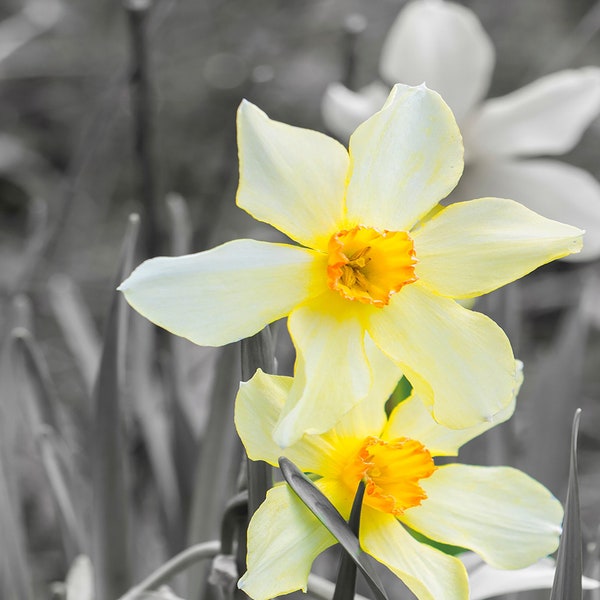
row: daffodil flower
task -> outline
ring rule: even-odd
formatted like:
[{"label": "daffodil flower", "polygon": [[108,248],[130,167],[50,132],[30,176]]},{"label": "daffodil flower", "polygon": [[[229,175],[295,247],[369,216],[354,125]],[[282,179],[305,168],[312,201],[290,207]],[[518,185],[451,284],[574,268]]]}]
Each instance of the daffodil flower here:
[{"label": "daffodil flower", "polygon": [[[585,249],[578,255],[570,255],[566,260],[589,260],[600,256],[600,184],[587,171],[559,161],[529,157],[559,155],[573,149],[583,132],[600,113],[600,69],[596,67],[565,70],[543,77],[508,95],[483,101],[488,90],[494,65],[494,47],[473,11],[459,4],[442,0],[415,0],[404,7],[389,31],[382,48],[379,70],[384,81],[415,85],[425,81],[429,87],[439,92],[454,112],[464,137],[466,166],[464,176],[452,197],[461,199],[490,195],[511,198],[545,216],[582,227],[587,232]],[[381,82],[373,82],[356,93],[336,82],[327,89],[322,105],[323,118],[330,131],[345,141],[355,128],[383,105],[390,87]]]},{"label": "daffodil flower", "polygon": [[273,121],[257,107],[244,100],[238,112],[240,175],[237,203],[258,219],[272,224],[302,246],[246,240],[233,241],[206,252],[180,257],[159,257],[143,263],[120,287],[131,306],[155,323],[200,345],[219,346],[254,334],[267,324],[289,314],[288,326],[297,352],[294,385],[274,434],[282,447],[294,442],[306,432],[319,433],[331,428],[354,404],[367,395],[380,370],[401,369],[441,423],[454,428],[469,427],[500,412],[514,396],[515,362],[507,337],[487,316],[463,308],[455,300],[481,295],[522,276],[538,266],[581,249],[581,230],[542,217],[509,199],[485,198],[459,203],[436,212],[437,203],[454,189],[463,169],[461,137],[453,115],[438,94],[423,87],[394,87],[384,108],[360,126],[352,136],[349,152],[336,141],[322,134]]},{"label": "daffodil flower", "polygon": [[[242,384],[236,401],[235,419],[237,430],[250,458],[276,464],[282,454],[315,478],[315,484],[347,519],[359,481],[366,482],[359,531],[360,547],[395,573],[420,600],[465,600],[470,596],[467,573],[462,561],[416,539],[410,532],[417,532],[434,541],[470,549],[498,569],[519,569],[531,564],[557,549],[563,512],[560,504],[545,487],[522,472],[508,467],[483,467],[458,464],[436,465],[434,457],[456,455],[460,446],[493,426],[489,422],[464,430],[450,430],[436,423],[415,394],[397,406],[387,420],[383,405],[395,381],[391,374],[379,380],[369,396],[348,412],[334,428],[323,434],[307,435],[281,452],[272,435],[293,385],[291,378],[266,375],[259,370],[249,382]],[[273,487],[249,524],[247,570],[237,585],[254,600],[264,600],[300,589],[305,590],[309,571],[316,556],[336,542],[334,538],[285,483]],[[515,400],[497,417],[499,422],[511,417]]]}]

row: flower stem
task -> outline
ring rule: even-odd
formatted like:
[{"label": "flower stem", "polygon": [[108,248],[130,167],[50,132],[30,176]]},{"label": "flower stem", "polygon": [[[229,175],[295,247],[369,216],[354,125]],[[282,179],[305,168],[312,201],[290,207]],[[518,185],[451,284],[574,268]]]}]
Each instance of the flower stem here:
[{"label": "flower stem", "polygon": [[[343,551],[341,557],[336,586],[332,600],[352,600],[355,594],[357,567],[355,562],[348,552]],[[354,499],[348,524],[350,528],[358,539],[359,534],[360,517],[365,489],[365,482],[360,480]]]},{"label": "flower stem", "polygon": [[118,600],[137,600],[141,594],[148,591],[156,588],[171,579],[179,573],[201,560],[208,558],[212,558],[220,552],[220,541],[214,540],[194,545],[181,552],[160,567],[140,583],[121,596]]}]

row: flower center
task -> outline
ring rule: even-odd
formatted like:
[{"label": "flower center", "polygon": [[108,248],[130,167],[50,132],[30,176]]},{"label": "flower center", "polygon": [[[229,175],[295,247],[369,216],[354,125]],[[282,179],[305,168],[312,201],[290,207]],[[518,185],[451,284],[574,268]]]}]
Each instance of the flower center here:
[{"label": "flower center", "polygon": [[328,286],[339,293],[346,299],[382,307],[388,304],[392,295],[397,292],[405,285],[416,281],[414,266],[416,262],[413,242],[407,232],[379,231],[375,229],[356,225],[353,229],[340,231],[331,237],[328,246],[328,263],[327,270]]},{"label": "flower center", "polygon": [[365,494],[363,502],[373,508],[396,515],[402,514],[406,509],[419,505],[428,496],[419,484],[419,480],[431,476],[436,467],[429,451],[418,441],[403,437],[386,442],[373,435],[365,439],[357,454],[349,462],[344,469],[342,477],[348,488],[354,492],[360,480],[365,481]]}]

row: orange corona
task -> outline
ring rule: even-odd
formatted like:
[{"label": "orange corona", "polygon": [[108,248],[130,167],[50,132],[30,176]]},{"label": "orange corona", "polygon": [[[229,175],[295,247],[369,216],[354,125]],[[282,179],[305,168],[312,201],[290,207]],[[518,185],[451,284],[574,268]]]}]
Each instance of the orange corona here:
[{"label": "orange corona", "polygon": [[428,497],[418,481],[432,475],[436,468],[430,452],[418,441],[407,438],[398,438],[387,442],[373,436],[366,438],[355,455],[349,460],[342,473],[343,482],[354,492],[360,480],[365,482],[365,490],[364,503],[372,508],[399,516],[407,509],[418,505]]},{"label": "orange corona", "polygon": [[351,229],[339,231],[331,237],[328,246],[328,255],[327,278],[330,289],[338,292],[346,299],[381,307],[388,304],[392,295],[400,290],[403,286],[416,281],[414,266],[416,261],[412,238],[405,232],[379,231],[375,229],[362,226],[357,226]]}]

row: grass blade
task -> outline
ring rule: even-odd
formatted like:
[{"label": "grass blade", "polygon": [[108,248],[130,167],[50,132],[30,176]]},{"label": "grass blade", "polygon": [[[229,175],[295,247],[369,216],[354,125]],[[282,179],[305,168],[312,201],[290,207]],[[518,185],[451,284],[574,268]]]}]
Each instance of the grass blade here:
[{"label": "grass blade", "polygon": [[92,317],[84,301],[80,290],[72,279],[64,275],[56,275],[49,281],[49,300],[55,318],[61,330],[66,343],[72,355],[81,375],[86,388],[91,395],[97,375],[98,367],[100,361],[101,343]]},{"label": "grass blade", "polygon": [[13,331],[12,358],[19,385],[23,387],[31,382],[34,395],[28,394],[24,388],[21,395],[29,422],[29,426],[36,444],[49,485],[58,508],[65,554],[69,565],[83,550],[84,545],[82,534],[84,530],[81,522],[78,518],[65,475],[75,473],[71,455],[66,453],[55,433],[58,429],[58,420],[56,412],[59,406],[59,400],[45,358],[29,332],[21,327]]},{"label": "grass blade", "polygon": [[[127,323],[124,301],[121,294],[114,291],[105,328],[104,342],[97,381],[94,392],[95,417],[93,421],[92,452],[94,511],[93,531],[95,544],[93,561],[95,569],[97,597],[101,600],[118,597],[129,588],[131,580],[129,553],[128,513],[125,459],[126,455],[121,428],[121,380],[124,367],[124,350]],[[114,289],[131,271],[139,224],[138,215],[131,215],[124,239],[119,267],[115,280]]]},{"label": "grass blade", "polygon": [[302,501],[340,543],[343,548],[357,565],[364,577],[376,600],[387,600],[386,594],[377,574],[374,569],[371,558],[361,550],[357,536],[353,532],[348,524],[334,506],[298,468],[288,458],[280,457],[279,463],[284,479]]},{"label": "grass blade", "polygon": [[578,478],[577,455],[577,442],[581,413],[581,409],[576,410],[572,425],[569,480],[562,534],[558,552],[556,570],[550,600],[580,600],[582,596],[582,542],[580,512]]},{"label": "grass blade", "polygon": [[21,515],[12,502],[8,482],[5,476],[4,456],[0,456],[0,538],[2,542],[3,550],[0,556],[0,591],[3,598],[17,598],[21,600],[34,600],[32,581],[32,575],[28,562],[24,529],[21,523]]},{"label": "grass blade", "polygon": [[[193,495],[188,530],[188,543],[193,544],[215,538],[219,533],[219,528],[224,510],[223,499],[232,496],[235,491],[235,481],[242,456],[241,444],[236,436],[233,418],[233,401],[238,385],[238,379],[232,376],[237,365],[239,351],[236,344],[231,344],[221,349],[216,371],[216,375],[212,392],[210,412],[206,429],[199,451],[196,472],[194,478],[195,487]],[[200,595],[205,583],[204,569],[197,569],[191,573],[188,588],[188,596],[196,600]]]}]

